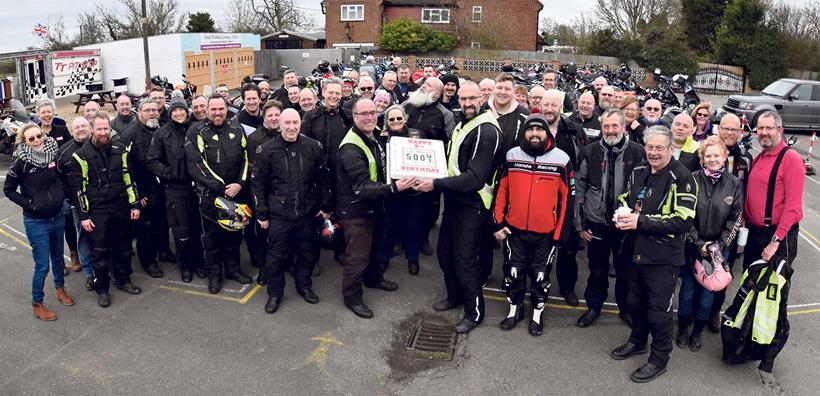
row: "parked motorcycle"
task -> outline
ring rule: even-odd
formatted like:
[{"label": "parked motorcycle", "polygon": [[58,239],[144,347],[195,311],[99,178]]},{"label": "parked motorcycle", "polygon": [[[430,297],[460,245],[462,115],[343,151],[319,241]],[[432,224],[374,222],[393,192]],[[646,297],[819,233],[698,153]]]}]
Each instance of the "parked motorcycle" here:
[{"label": "parked motorcycle", "polygon": [[22,126],[33,121],[31,117],[20,100],[15,98],[10,101],[10,106],[11,110],[6,118],[2,122],[2,129],[3,133],[0,139],[0,153],[10,155],[13,153],[15,146],[15,141],[17,133]]}]

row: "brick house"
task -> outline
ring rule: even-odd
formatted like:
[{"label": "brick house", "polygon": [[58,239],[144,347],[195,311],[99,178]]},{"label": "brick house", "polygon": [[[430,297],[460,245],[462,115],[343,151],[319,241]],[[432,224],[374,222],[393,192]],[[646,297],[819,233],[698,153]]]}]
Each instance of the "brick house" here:
[{"label": "brick house", "polygon": [[406,17],[454,34],[460,48],[504,49],[508,50],[535,51],[538,33],[538,15],[543,6],[539,0],[323,0],[322,8],[326,16],[327,47],[377,47],[382,25],[398,18]]}]

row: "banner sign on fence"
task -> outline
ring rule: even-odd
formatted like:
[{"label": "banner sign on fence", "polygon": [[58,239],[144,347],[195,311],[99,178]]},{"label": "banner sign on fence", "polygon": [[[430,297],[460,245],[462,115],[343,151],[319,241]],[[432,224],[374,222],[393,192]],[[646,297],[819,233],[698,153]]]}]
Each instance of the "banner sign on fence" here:
[{"label": "banner sign on fence", "polygon": [[226,33],[202,33],[200,36],[200,51],[231,48],[242,48],[240,34]]}]

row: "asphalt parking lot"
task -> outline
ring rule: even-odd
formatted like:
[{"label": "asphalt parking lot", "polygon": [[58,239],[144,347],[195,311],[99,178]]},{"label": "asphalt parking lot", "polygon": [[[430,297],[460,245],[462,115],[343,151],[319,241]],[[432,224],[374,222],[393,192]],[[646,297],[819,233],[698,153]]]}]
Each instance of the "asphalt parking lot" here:
[{"label": "asphalt parking lot", "polygon": [[[614,314],[613,306],[591,328],[579,329],[574,324],[584,307],[568,307],[559,299],[552,299],[547,309],[545,333],[537,339],[528,335],[525,321],[508,333],[497,328],[508,309],[502,294],[494,291],[500,276],[500,258],[487,291],[487,318],[482,326],[458,340],[453,360],[431,360],[405,348],[417,319],[434,313],[429,306],[444,295],[441,273],[434,257],[423,257],[420,275],[409,275],[402,259],[396,258],[385,276],[401,285],[394,293],[365,289],[365,301],[376,311],[375,319],[361,320],[345,309],[340,297],[341,269],[326,251],[321,258],[322,274],[314,279],[315,290],[322,300],[319,305],[308,305],[295,293],[290,277],[281,309],[274,315],[264,314],[265,290],[228,281],[221,295],[209,295],[202,279],[183,285],[174,264],[161,264],[166,276],[161,279],[147,278],[134,259],[134,283],[144,288],[142,295],[130,296],[112,288],[113,305],[106,310],[97,306],[95,294],[84,291],[82,274],[73,272],[65,282],[76,303],[73,307],[58,306],[49,276],[45,304],[59,315],[57,322],[42,322],[31,317],[30,292],[32,261],[23,230],[20,208],[3,198],[0,202],[0,319],[0,395],[107,394],[456,394],[761,394],[755,363],[729,367],[720,361],[720,340],[717,334],[706,333],[702,351],[695,353],[675,347],[667,374],[648,384],[633,384],[627,375],[643,363],[646,355],[619,362],[608,358],[609,351],[627,339],[628,329]],[[820,366],[820,293],[812,282],[820,276],[820,212],[820,178],[808,178],[805,187],[804,212],[790,300],[791,338],[775,364],[775,372],[789,394],[813,395],[820,386],[816,368]],[[586,253],[578,254],[581,271],[577,293],[582,296],[586,277]],[[456,323],[457,311],[437,315],[439,319]],[[8,169],[8,157],[0,158],[0,169]],[[246,258],[243,262],[245,271],[255,275]],[[797,144],[808,146],[807,138]]]}]

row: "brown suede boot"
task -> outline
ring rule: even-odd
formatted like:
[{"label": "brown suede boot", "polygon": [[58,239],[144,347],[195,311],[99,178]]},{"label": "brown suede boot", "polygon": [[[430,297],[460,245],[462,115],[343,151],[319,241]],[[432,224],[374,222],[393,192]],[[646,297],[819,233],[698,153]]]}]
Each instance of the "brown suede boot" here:
[{"label": "brown suede boot", "polygon": [[60,288],[56,288],[56,296],[59,301],[64,305],[66,306],[70,306],[74,305],[74,301],[73,300],[68,294],[64,286]]},{"label": "brown suede boot", "polygon": [[53,321],[57,319],[57,315],[53,312],[49,311],[42,303],[32,303],[33,311],[33,316],[39,319],[46,321]]},{"label": "brown suede boot", "polygon": [[70,255],[71,261],[71,270],[75,272],[80,272],[82,269],[81,262],[80,264],[78,253],[77,251],[71,251]]}]

